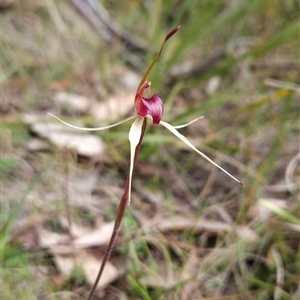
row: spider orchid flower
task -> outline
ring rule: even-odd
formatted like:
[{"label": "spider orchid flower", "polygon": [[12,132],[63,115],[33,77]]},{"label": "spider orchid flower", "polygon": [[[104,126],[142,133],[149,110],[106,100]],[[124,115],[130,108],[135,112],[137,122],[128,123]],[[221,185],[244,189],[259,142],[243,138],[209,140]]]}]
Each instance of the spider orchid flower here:
[{"label": "spider orchid flower", "polygon": [[63,123],[75,129],[90,131],[96,131],[108,129],[119,125],[130,120],[135,119],[129,131],[130,151],[130,160],[129,171],[123,194],[118,209],[115,221],[114,230],[107,248],[105,252],[99,272],[94,284],[90,292],[88,300],[91,300],[104,270],[105,265],[109,258],[119,232],[126,206],[130,204],[131,196],[131,186],[133,173],[147,124],[147,119],[150,119],[154,125],[160,125],[164,127],[202,157],[217,167],[244,187],[243,183],[236,178],[200,151],[183,135],[177,130],[188,126],[201,118],[199,117],[186,124],[175,126],[161,120],[164,112],[163,102],[161,98],[157,93],[148,98],[144,96],[145,90],[150,89],[151,83],[148,78],[164,47],[166,42],[180,29],[180,26],[176,26],[166,37],[159,51],[145,73],[137,88],[134,104],[136,115],[114,124],[98,128],[83,128],[72,125],[49,113],[52,116],[56,118]]}]

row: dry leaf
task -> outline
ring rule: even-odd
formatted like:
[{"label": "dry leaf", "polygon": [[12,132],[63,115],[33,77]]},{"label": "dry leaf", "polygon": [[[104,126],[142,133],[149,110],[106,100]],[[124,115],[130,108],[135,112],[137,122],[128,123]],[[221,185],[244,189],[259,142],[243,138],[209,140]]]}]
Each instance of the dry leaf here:
[{"label": "dry leaf", "polygon": [[93,103],[90,109],[90,114],[96,119],[108,119],[113,120],[117,119],[121,116],[123,116],[133,110],[133,104],[135,97],[135,92],[125,92],[110,96],[105,102],[100,102],[102,103],[97,102]]},{"label": "dry leaf", "polygon": [[62,227],[66,230],[68,230],[69,234],[74,238],[76,238],[84,235],[88,233],[91,229],[81,225],[72,220],[69,223],[69,219],[65,215],[61,215],[60,217],[59,215],[59,222]]},{"label": "dry leaf", "polygon": [[[70,276],[73,269],[77,266],[82,268],[86,277],[88,283],[91,285],[94,283],[98,273],[101,262],[92,255],[87,251],[83,250],[79,250],[74,252],[73,254],[60,254],[54,253],[54,259],[56,264],[58,268],[62,274],[68,277]],[[99,289],[104,287],[118,278],[120,274],[119,273],[116,267],[114,267],[109,261],[107,263],[100,281],[97,288]]]},{"label": "dry leaf", "polygon": [[60,234],[50,231],[47,230],[41,227],[38,227],[37,230],[39,241],[39,246],[43,248],[49,248],[53,246],[58,245],[70,244],[70,239],[69,235],[65,234]]},{"label": "dry leaf", "polygon": [[[272,215],[272,211],[267,207],[263,205],[259,202],[256,203],[256,204],[251,207],[248,213],[248,216],[253,219],[256,218],[257,218],[262,221],[267,221],[270,217]],[[269,202],[276,206],[277,206],[282,209],[286,209],[287,207],[287,202],[286,200],[278,199],[268,199]]]},{"label": "dry leaf", "polygon": [[34,138],[30,139],[26,146],[29,151],[38,151],[45,150],[49,149],[49,145],[46,141],[39,138]]},{"label": "dry leaf", "polygon": [[80,155],[90,157],[99,155],[103,153],[104,149],[104,144],[100,138],[94,135],[83,133],[78,133],[78,131],[66,126],[66,125],[55,122],[56,123],[44,122],[37,122],[32,125],[32,130],[36,133],[43,137],[48,139],[52,143],[57,146],[74,150]]},{"label": "dry leaf", "polygon": [[[71,239],[70,235],[64,234],[60,234],[53,232],[47,230],[41,227],[37,229],[38,234],[39,246],[45,248],[51,248],[52,252],[60,254],[65,254],[72,253],[76,249],[88,248],[92,247],[105,245],[109,242],[114,226],[114,222],[110,222],[101,225],[97,228],[92,230],[78,225],[71,225],[71,229],[70,227],[69,230],[75,230],[76,234],[78,234],[78,237],[72,240]],[[67,224],[62,223],[63,227]],[[67,221],[62,219],[63,221],[65,222]]]},{"label": "dry leaf", "polygon": [[80,170],[78,168],[76,174],[69,175],[68,191],[69,203],[75,206],[80,206],[86,209],[91,209],[91,202],[92,192],[96,185],[98,180],[98,173],[94,170]]},{"label": "dry leaf", "polygon": [[79,237],[72,242],[73,246],[78,249],[83,248],[98,246],[104,245],[108,243],[111,237],[113,230],[114,226],[114,222],[110,222],[105,224],[100,227],[95,229],[88,232],[84,235]]},{"label": "dry leaf", "polygon": [[237,234],[244,240],[247,242],[252,244],[258,242],[260,238],[259,237],[256,233],[254,233],[256,232],[247,226],[238,226],[236,229]]},{"label": "dry leaf", "polygon": [[73,110],[79,112],[86,112],[91,104],[91,100],[84,96],[75,94],[71,94],[66,92],[60,91],[62,92],[58,92],[54,95],[53,100],[57,103],[61,104],[66,105]]},{"label": "dry leaf", "polygon": [[160,220],[158,224],[155,224],[157,228],[161,231],[182,230],[205,231],[205,232],[220,233],[228,232],[232,230],[232,226],[228,224],[222,222],[210,220],[200,219],[196,219],[192,217],[188,216],[184,217],[185,216],[175,216],[173,217],[165,218]]}]

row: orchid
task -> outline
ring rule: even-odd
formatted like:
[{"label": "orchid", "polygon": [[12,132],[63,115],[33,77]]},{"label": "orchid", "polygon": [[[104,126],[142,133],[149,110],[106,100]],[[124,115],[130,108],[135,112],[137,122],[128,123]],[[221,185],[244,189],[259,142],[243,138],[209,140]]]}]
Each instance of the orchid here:
[{"label": "orchid", "polygon": [[179,25],[168,34],[166,36],[159,51],[145,73],[137,88],[134,104],[136,115],[114,124],[98,128],[84,128],[75,126],[64,121],[54,115],[49,114],[70,127],[81,130],[94,131],[105,130],[119,125],[130,120],[135,119],[129,131],[130,153],[130,159],[129,170],[125,186],[123,195],[119,204],[114,226],[114,229],[107,247],[105,251],[100,269],[94,284],[89,295],[88,300],[91,300],[99,282],[116,240],[119,233],[126,206],[130,204],[131,198],[131,189],[133,173],[134,171],[143,138],[146,130],[148,118],[155,125],[160,125],[164,127],[202,157],[217,167],[244,187],[243,183],[213,161],[207,156],[196,148],[187,138],[177,130],[188,126],[200,119],[201,117],[195,119],[188,123],[177,126],[174,126],[162,120],[163,113],[164,111],[163,102],[159,94],[155,94],[148,98],[144,96],[145,91],[150,89],[151,83],[148,78],[166,43],[180,28]]}]

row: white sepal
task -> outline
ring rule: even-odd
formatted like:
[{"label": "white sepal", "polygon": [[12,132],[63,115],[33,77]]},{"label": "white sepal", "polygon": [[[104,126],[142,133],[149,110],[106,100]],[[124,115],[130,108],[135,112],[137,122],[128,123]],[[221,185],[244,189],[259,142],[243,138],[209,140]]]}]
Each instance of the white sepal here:
[{"label": "white sepal", "polygon": [[192,124],[200,119],[205,118],[202,116],[198,117],[197,118],[193,120],[188,123],[180,125],[174,126],[173,127],[173,128],[178,129],[180,129],[188,126]]},{"label": "white sepal", "polygon": [[205,159],[221,170],[229,176],[240,184],[243,185],[243,183],[237,179],[232,175],[228,172],[213,161],[203,153],[196,148],[187,138],[180,133],[171,125],[170,124],[163,121],[160,121],[160,124],[166,128],[177,137],[181,140],[192,149]]},{"label": "white sepal", "polygon": [[130,162],[129,177],[129,181],[128,200],[128,204],[130,204],[131,198],[131,186],[134,163],[134,160],[136,148],[140,140],[142,132],[143,123],[145,118],[143,117],[136,117],[136,119],[132,125],[129,132],[130,150]]},{"label": "white sepal", "polygon": [[121,124],[133,119],[137,117],[138,116],[133,116],[121,121],[114,124],[102,127],[96,128],[91,128],[81,127],[75,126],[64,121],[58,117],[48,112],[48,114],[55,118],[64,124],[72,128],[85,131],[99,131],[104,130],[115,127]]}]

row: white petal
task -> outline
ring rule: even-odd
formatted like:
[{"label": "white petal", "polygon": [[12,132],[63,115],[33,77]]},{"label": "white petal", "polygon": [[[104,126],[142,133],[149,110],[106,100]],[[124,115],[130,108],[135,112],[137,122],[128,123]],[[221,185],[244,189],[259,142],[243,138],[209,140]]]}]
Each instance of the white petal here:
[{"label": "white petal", "polygon": [[135,116],[133,116],[121,121],[114,124],[102,127],[96,128],[88,128],[75,126],[66,122],[54,115],[48,112],[48,114],[57,119],[64,124],[72,128],[79,129],[77,130],[90,131],[96,131],[105,130],[119,125],[135,118],[137,117]]},{"label": "white petal", "polygon": [[199,117],[193,120],[188,123],[182,125],[174,126],[173,127],[173,128],[178,129],[180,129],[188,126],[192,124],[200,119],[205,118],[202,116]]},{"label": "white petal", "polygon": [[131,198],[131,186],[133,170],[136,147],[138,144],[140,140],[142,132],[142,129],[144,121],[144,117],[137,117],[133,124],[132,125],[129,132],[130,150],[130,161],[129,180],[128,199],[128,204],[130,204]]},{"label": "white petal", "polygon": [[233,179],[243,186],[245,185],[228,172],[213,161],[203,153],[196,148],[186,137],[181,134],[171,125],[170,124],[163,121],[162,121],[158,124],[160,124],[166,128],[170,131],[177,137],[185,143],[192,149],[200,155],[205,159],[221,170]]}]

